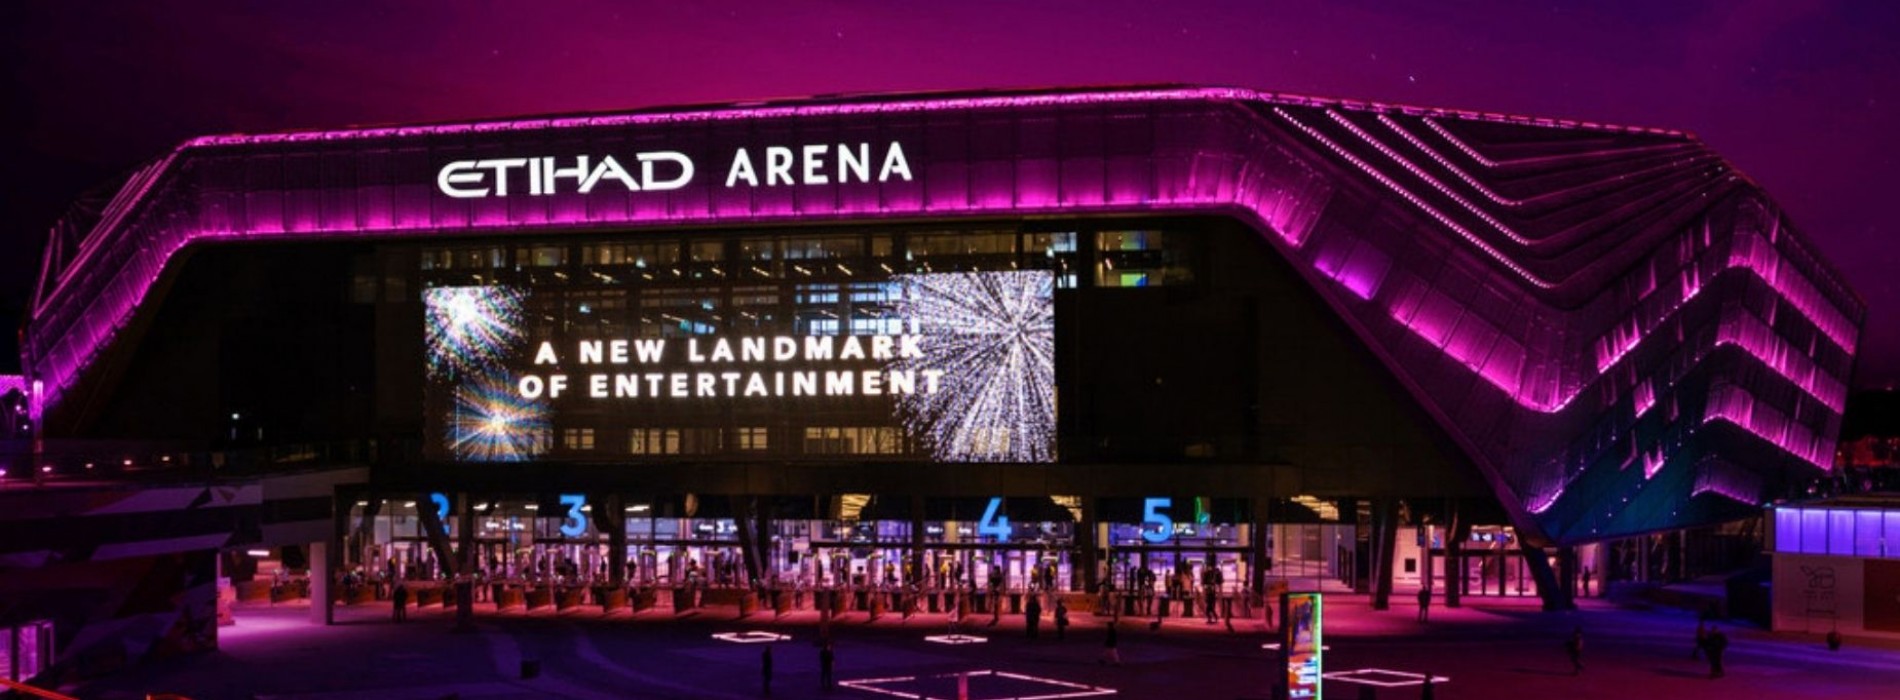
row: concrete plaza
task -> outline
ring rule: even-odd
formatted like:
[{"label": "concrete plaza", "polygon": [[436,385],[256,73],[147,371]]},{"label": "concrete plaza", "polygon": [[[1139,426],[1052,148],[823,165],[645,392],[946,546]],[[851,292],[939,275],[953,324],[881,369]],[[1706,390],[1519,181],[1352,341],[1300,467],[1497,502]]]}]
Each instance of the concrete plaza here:
[{"label": "concrete plaza", "polygon": [[[986,638],[980,643],[946,644],[925,639],[950,632],[943,614],[868,620],[863,613],[846,614],[831,625],[840,688],[821,692],[816,641],[820,629],[814,612],[740,618],[731,610],[616,612],[504,612],[479,605],[474,632],[454,632],[452,613],[438,607],[412,612],[407,623],[393,624],[387,603],[339,608],[337,626],[312,626],[303,604],[243,604],[237,610],[237,625],[221,628],[220,651],[141,666],[108,678],[61,689],[84,699],[140,698],[151,692],[174,692],[196,700],[255,697],[315,700],[370,698],[762,698],[761,655],[766,644],[774,649],[773,698],[955,698],[958,674],[969,674],[970,699],[1103,697],[1187,699],[1269,698],[1275,657],[1261,646],[1275,638],[1257,621],[1226,627],[1171,617],[1156,631],[1147,619],[1124,618],[1118,627],[1123,666],[1100,665],[1105,617],[1075,614],[1065,640],[1056,640],[1046,611],[1040,640],[1026,640],[1021,616],[1005,616],[995,628],[976,615],[961,633]],[[1900,643],[1850,639],[1845,649],[1830,653],[1817,636],[1773,634],[1738,624],[1721,624],[1730,639],[1726,678],[1710,679],[1706,662],[1690,659],[1695,622],[1690,613],[1588,600],[1574,613],[1542,613],[1531,599],[1474,599],[1461,609],[1432,608],[1430,624],[1418,623],[1415,603],[1375,613],[1364,596],[1328,595],[1325,626],[1328,676],[1368,668],[1448,678],[1434,687],[1436,698],[1670,698],[1900,698]],[[1379,698],[1417,698],[1422,689],[1402,675],[1357,674],[1388,685],[1369,686],[1338,679],[1326,682],[1327,697],[1360,699],[1368,686]],[[1579,624],[1585,631],[1584,671],[1574,677],[1562,643]],[[762,635],[714,635],[765,631],[790,638],[767,643]],[[523,679],[523,661],[539,665],[537,676]]]}]

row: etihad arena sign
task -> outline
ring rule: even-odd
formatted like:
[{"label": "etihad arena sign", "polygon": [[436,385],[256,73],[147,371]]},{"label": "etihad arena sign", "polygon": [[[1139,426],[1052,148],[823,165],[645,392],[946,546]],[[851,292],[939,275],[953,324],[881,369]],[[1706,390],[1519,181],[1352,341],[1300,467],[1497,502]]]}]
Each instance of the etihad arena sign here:
[{"label": "etihad arena sign", "polygon": [[[453,161],[439,169],[435,183],[444,195],[464,199],[508,196],[512,193],[539,196],[571,191],[586,194],[610,182],[634,193],[676,190],[690,185],[698,171],[692,157],[678,151],[637,152],[626,164],[612,155],[559,157],[555,156],[515,157]],[[757,157],[748,148],[738,148],[726,162],[725,188],[862,183],[912,180],[913,175],[901,143],[893,141],[880,149],[867,142],[764,147]]]}]

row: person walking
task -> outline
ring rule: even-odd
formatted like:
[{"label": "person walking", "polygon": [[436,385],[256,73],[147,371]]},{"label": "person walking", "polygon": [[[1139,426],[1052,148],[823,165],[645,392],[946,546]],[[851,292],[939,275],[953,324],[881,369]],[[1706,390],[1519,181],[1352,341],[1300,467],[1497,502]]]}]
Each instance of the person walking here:
[{"label": "person walking", "polygon": [[1098,662],[1102,664],[1108,664],[1116,666],[1121,665],[1118,649],[1118,623],[1112,620],[1105,629],[1104,646],[1102,655]]},{"label": "person walking", "polygon": [[1025,626],[1028,639],[1034,640],[1038,638],[1041,608],[1038,594],[1030,593],[1024,606]]},{"label": "person walking", "polygon": [[1723,655],[1728,645],[1728,639],[1725,634],[1711,625],[1706,642],[1706,650],[1710,667],[1710,678],[1722,678],[1725,674],[1723,663]]},{"label": "person walking", "polygon": [[763,650],[761,659],[762,669],[762,685],[763,695],[767,696],[771,696],[771,687],[773,672],[773,658],[771,645],[767,644]]},{"label": "person walking", "polygon": [[1429,611],[1432,600],[1432,590],[1428,587],[1421,586],[1418,593],[1418,598],[1419,608],[1417,618],[1420,623],[1429,623]]},{"label": "person walking", "polygon": [[409,594],[407,586],[399,579],[394,586],[392,594],[392,618],[394,623],[403,623],[406,619],[406,610]]},{"label": "person walking", "polygon": [[828,638],[820,646],[819,656],[821,689],[827,691],[835,687],[834,672],[835,655],[832,643]]},{"label": "person walking", "polygon": [[1054,613],[1054,622],[1058,640],[1064,640],[1066,629],[1069,625],[1069,611],[1064,600],[1058,596]]},{"label": "person walking", "polygon": [[1581,660],[1584,638],[1582,626],[1576,626],[1572,634],[1565,643],[1565,649],[1573,667],[1573,675],[1579,675],[1583,667]]}]

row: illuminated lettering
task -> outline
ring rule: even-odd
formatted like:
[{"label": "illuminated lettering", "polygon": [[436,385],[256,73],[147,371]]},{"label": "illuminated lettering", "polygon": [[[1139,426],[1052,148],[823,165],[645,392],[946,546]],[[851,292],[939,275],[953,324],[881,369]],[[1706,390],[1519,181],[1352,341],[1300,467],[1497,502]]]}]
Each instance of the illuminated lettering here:
[{"label": "illuminated lettering", "polygon": [[[754,373],[749,377],[743,394],[748,397],[757,396],[763,396],[767,395],[766,390],[762,376],[758,373]],[[782,374],[778,375],[779,382],[782,388]]]},{"label": "illuminated lettering", "polygon": [[601,180],[611,178],[619,181],[630,191],[638,191],[639,187],[631,175],[611,156],[607,156],[582,180],[577,192],[583,194],[590,193]]},{"label": "illuminated lettering", "polygon": [[699,373],[695,376],[697,389],[697,396],[702,397],[710,397],[715,395],[715,386],[717,379],[716,375],[709,373]]},{"label": "illuminated lettering", "polygon": [[732,362],[735,358],[728,339],[721,338],[716,341],[709,360],[716,362]]},{"label": "illuminated lettering", "polygon": [[791,149],[779,146],[771,146],[766,149],[767,171],[766,186],[774,186],[780,184],[781,178],[786,185],[796,184],[790,175],[793,162],[793,153]]},{"label": "illuminated lettering", "polygon": [[806,336],[804,346],[805,350],[804,357],[808,360],[831,360],[833,353],[833,338],[829,336]]},{"label": "illuminated lettering", "polygon": [[439,190],[451,197],[458,198],[475,198],[487,196],[490,188],[483,187],[477,188],[460,186],[480,184],[483,179],[482,174],[475,170],[477,161],[465,160],[452,162],[445,166],[439,171],[437,181]]},{"label": "illuminated lettering", "polygon": [[548,394],[549,398],[559,398],[566,389],[568,382],[567,374],[555,374],[548,377]]},{"label": "illuminated lettering", "polygon": [[[695,173],[694,165],[691,159],[682,153],[670,151],[640,153],[635,156],[641,164],[642,176],[641,181],[642,189],[649,191],[666,191],[680,189],[690,182]],[[670,180],[658,180],[655,176],[656,164],[661,162],[673,163],[678,169],[678,174]]]},{"label": "illuminated lettering", "polygon": [[509,158],[477,161],[475,168],[487,168],[492,170],[494,174],[494,194],[498,197],[505,197],[508,193],[508,184],[507,171],[513,168],[525,167],[528,161],[524,158]]},{"label": "illuminated lettering", "polygon": [[838,355],[838,359],[843,360],[847,360],[856,359],[860,360],[864,359],[865,355],[861,342],[857,336],[847,336]]},{"label": "illuminated lettering", "polygon": [[736,152],[725,183],[726,188],[733,188],[742,178],[747,185],[756,187],[759,183],[749,155],[745,148],[739,148]]},{"label": "illuminated lettering", "polygon": [[[536,156],[451,161],[438,170],[436,181],[439,192],[457,199],[509,196],[511,186],[519,191],[519,176],[526,173],[528,196],[560,195],[566,187],[580,194],[589,194],[606,182],[616,182],[628,192],[655,192],[681,189],[693,183],[697,170],[693,159],[679,151],[648,151],[631,154],[639,165],[637,177],[615,155]],[[872,182],[871,165],[876,154],[869,142],[827,144],[777,145],[765,146],[764,186],[841,184],[853,182]],[[913,173],[901,143],[892,140],[884,149],[874,182],[913,181]],[[747,147],[735,149],[725,180],[725,187],[761,186],[758,170]]]},{"label": "illuminated lettering", "polygon": [[616,374],[614,385],[614,394],[616,398],[634,398],[639,396],[639,376],[635,374]]},{"label": "illuminated lettering", "polygon": [[660,361],[665,344],[665,339],[643,339],[634,341],[636,355],[640,363],[656,363]]},{"label": "illuminated lettering", "polygon": [[829,396],[838,396],[849,395],[853,394],[854,373],[849,371],[827,371],[825,375],[825,394]]},{"label": "illuminated lettering", "polygon": [[517,381],[517,390],[521,397],[528,399],[538,399],[545,390],[545,383],[540,377],[532,375],[525,375]]},{"label": "illuminated lettering", "polygon": [[741,360],[747,362],[760,362],[765,360],[766,354],[766,339],[762,337],[746,337],[741,340]]},{"label": "illuminated lettering", "polygon": [[900,143],[893,141],[890,145],[878,177],[878,182],[882,183],[888,181],[892,174],[899,174],[904,181],[912,181],[912,175]]},{"label": "illuminated lettering", "polygon": [[838,172],[838,180],[840,184],[850,182],[851,176],[855,172],[858,182],[870,182],[869,167],[870,160],[868,143],[859,143],[855,152],[845,144],[838,144],[839,165]]},{"label": "illuminated lettering", "polygon": [[604,345],[602,341],[596,340],[589,341],[583,340],[578,343],[579,364],[598,364],[602,362]]},{"label": "illuminated lettering", "polygon": [[803,160],[802,174],[803,178],[803,184],[814,185],[829,184],[829,178],[820,171],[824,165],[824,156],[829,147],[821,144],[804,145],[801,155]]},{"label": "illuminated lettering", "polygon": [[602,374],[594,374],[589,376],[589,396],[592,398],[606,398],[608,394],[608,375]]},{"label": "illuminated lettering", "polygon": [[796,340],[789,337],[780,336],[773,338],[773,358],[776,362],[790,359],[796,356],[798,349],[798,344]]},{"label": "illuminated lettering", "polygon": [[553,349],[551,342],[543,341],[537,350],[533,364],[538,365],[547,364],[549,365],[558,364],[558,359]]},{"label": "illuminated lettering", "polygon": [[[587,180],[590,170],[588,166],[590,157],[583,155],[577,157],[573,168],[560,168],[556,166],[557,159],[553,157],[542,158],[541,177],[539,183],[531,182],[531,195],[553,194],[558,180],[562,178],[572,179],[577,186]],[[534,187],[537,183],[539,188]]]}]

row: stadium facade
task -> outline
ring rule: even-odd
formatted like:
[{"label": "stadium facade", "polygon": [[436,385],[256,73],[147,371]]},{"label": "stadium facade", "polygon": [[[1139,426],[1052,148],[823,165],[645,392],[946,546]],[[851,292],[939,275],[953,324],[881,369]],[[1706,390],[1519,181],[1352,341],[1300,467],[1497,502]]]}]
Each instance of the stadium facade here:
[{"label": "stadium facade", "polygon": [[[419,568],[434,576],[580,576],[615,586],[679,582],[681,564],[728,562],[738,581],[893,575],[932,587],[950,562],[1033,582],[1048,565],[1066,589],[1129,588],[1138,568],[1213,565],[1244,591],[1293,574],[1389,596],[1396,576],[1464,595],[1505,588],[1511,566],[1555,607],[1569,598],[1580,568],[1608,577],[1644,577],[1656,534],[1758,517],[1762,504],[1828,475],[1865,307],[1756,184],[1685,132],[1206,88],[1161,87],[825,99],[496,121],[197,138],[133,174],[109,203],[54,230],[24,334],[26,376],[13,393],[33,420],[30,458],[50,475],[134,485],[170,473],[258,491],[226,498],[236,516],[192,521],[202,537],[179,552],[303,544],[320,598],[339,571]],[[86,554],[69,551],[37,566],[81,566]]]}]

